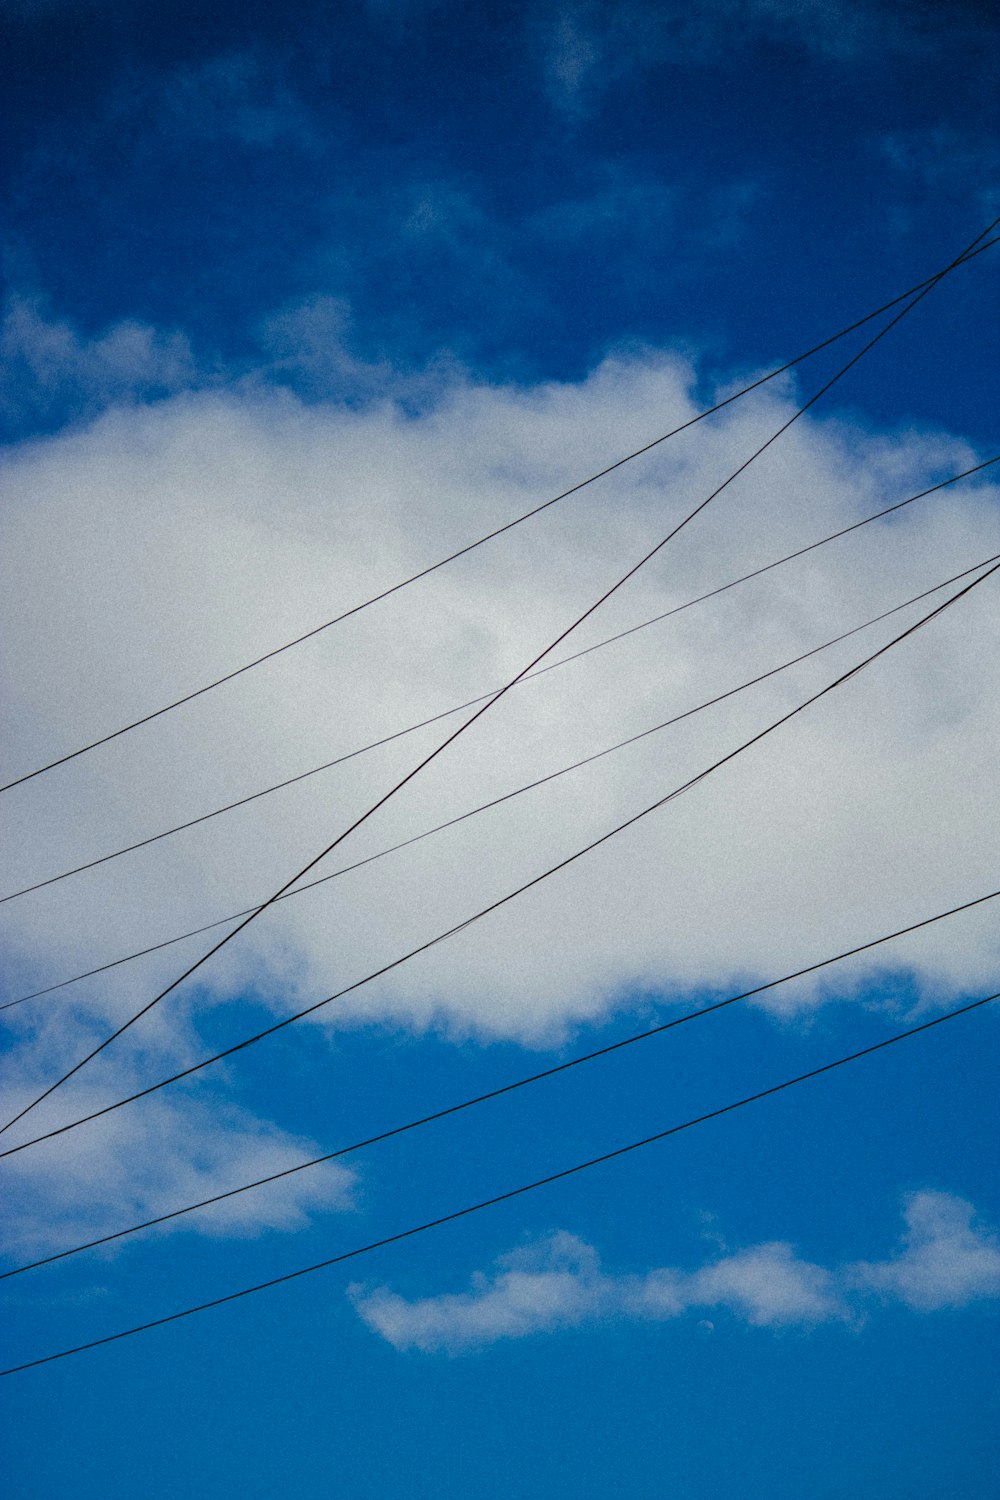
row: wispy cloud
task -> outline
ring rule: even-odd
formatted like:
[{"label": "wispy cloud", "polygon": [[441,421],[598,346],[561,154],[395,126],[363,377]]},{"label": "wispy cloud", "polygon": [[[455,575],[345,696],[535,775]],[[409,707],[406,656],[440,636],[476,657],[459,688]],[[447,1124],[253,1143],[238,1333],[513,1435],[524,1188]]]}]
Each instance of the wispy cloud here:
[{"label": "wispy cloud", "polygon": [[147,400],[184,389],[196,380],[196,365],[188,339],[180,332],[164,333],[136,320],[121,320],[94,337],[86,337],[71,322],[53,317],[41,299],[14,295],[8,299],[0,326],[0,413],[8,422],[43,421],[53,413],[62,421],[69,410],[75,417],[90,416],[109,406],[133,400]]},{"label": "wispy cloud", "polygon": [[[896,185],[911,193],[915,186],[927,200],[941,205],[953,194],[974,204],[977,215],[988,221],[997,215],[1000,204],[1000,188],[996,185],[1000,170],[1000,143],[985,132],[974,133],[949,124],[936,124],[894,131],[879,137],[877,143],[881,155],[894,171]],[[893,210],[898,215],[906,214],[901,202]]]},{"label": "wispy cloud", "polygon": [[829,64],[847,64],[878,54],[927,47],[919,8],[878,6],[873,0],[715,0],[695,8],[677,3],[649,4],[642,0],[570,0],[564,4],[543,6],[534,12],[545,89],[553,106],[572,120],[586,114],[603,94],[629,76],[666,64],[688,66],[745,58],[748,49],[759,43],[790,45],[810,57]]},{"label": "wispy cloud", "polygon": [[319,145],[316,129],[303,102],[283,78],[279,64],[250,52],[234,51],[173,72],[153,85],[159,96],[156,102],[158,125],[173,137],[199,135],[206,138],[225,139],[250,147],[265,149],[281,144],[313,149]]},{"label": "wispy cloud", "polygon": [[827,1268],[802,1259],[790,1243],[764,1243],[721,1257],[697,1269],[656,1268],[640,1275],[616,1275],[603,1271],[595,1249],[566,1231],[502,1257],[491,1275],[476,1272],[469,1291],[410,1301],[388,1290],[355,1284],[348,1292],[363,1322],[397,1349],[453,1353],[601,1320],[661,1322],[696,1313],[723,1311],[757,1328],[809,1328],[826,1323],[857,1324],[870,1305],[872,1292],[924,1312],[1000,1296],[1000,1244],[990,1231],[973,1225],[973,1206],[948,1193],[925,1192],[912,1195],[906,1206],[908,1233],[898,1254],[874,1265]]}]

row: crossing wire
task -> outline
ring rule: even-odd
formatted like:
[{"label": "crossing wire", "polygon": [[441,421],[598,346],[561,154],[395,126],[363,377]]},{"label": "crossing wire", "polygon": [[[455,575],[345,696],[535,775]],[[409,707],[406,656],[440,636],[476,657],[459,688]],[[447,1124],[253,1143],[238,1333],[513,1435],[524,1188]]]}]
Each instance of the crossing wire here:
[{"label": "crossing wire", "polygon": [[[500,690],[494,689],[298,774],[115,850],[1,896],[1,905],[108,863],[245,806],[458,713],[486,701]],[[1000,456],[994,456],[831,534],[669,610],[531,672],[521,679],[520,685],[615,643],[812,551],[986,469],[998,462]]]},{"label": "crossing wire", "polygon": [[420,954],[453,937],[599,847],[692,788],[815,703],[844,684],[936,618],[1000,570],[1000,562],[995,562],[990,568],[886,644],[699,773],[606,833],[459,923],[339,991],[210,1056],[132,1094],[0,1152],[0,1159],[6,1158],[93,1121],[192,1075],[215,1063],[273,1035],[349,993],[398,968]]},{"label": "crossing wire", "polygon": [[0,1273],[0,1281],[36,1269],[118,1240],[318,1166],[365,1149],[557,1075],[726,1008],[961,913],[1000,897],[1000,890],[996,890],[775,979],[571,1059],[340,1148],[158,1216]]},{"label": "crossing wire", "polygon": [[899,311],[711,493],[696,506],[592,604],[517,673],[505,686],[435,747],[322,850],[290,878],[262,906],[239,923],[187,969],[0,1127],[0,1134],[18,1122],[77,1073],[249,925],[410,782],[496,704],[534,668],[659,553],[843,377],[944,279],[1000,222],[1000,214],[963,249],[961,253]]},{"label": "crossing wire", "polygon": [[1000,998],[999,991],[957,1008],[933,1019],[735,1101],[645,1137],[478,1202],[315,1263],[103,1337],[0,1370],[0,1377],[7,1377],[144,1333],[349,1261],[534,1192],[714,1120],[821,1076],[989,1005]]},{"label": "crossing wire", "polygon": [[[443,822],[285,893],[280,900],[288,900],[371,864],[424,840],[676,724],[723,702],[867,629],[986,566],[1000,555],[995,554],[846,631],[742,683],[621,741],[479,805]],[[53,992],[234,921],[257,908],[251,906],[34,992],[0,1004],[0,1012]]]},{"label": "crossing wire", "polygon": [[927,291],[959,264],[964,264],[998,243],[998,238],[986,239],[996,224],[992,224],[952,263],[869,313],[683,423],[629,453],[539,505],[351,608],[235,669],[153,711],[17,777],[0,786],[1,794],[86,754],[198,698],[418,582],[647,453],[781,375],[916,294]]}]

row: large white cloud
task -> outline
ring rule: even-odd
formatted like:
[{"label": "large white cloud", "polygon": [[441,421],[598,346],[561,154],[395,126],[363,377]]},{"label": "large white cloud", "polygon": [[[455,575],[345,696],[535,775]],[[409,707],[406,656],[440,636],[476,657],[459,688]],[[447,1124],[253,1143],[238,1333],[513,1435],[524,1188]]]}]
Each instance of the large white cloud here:
[{"label": "large white cloud", "polygon": [[[497,389],[442,375],[436,394],[348,407],[304,403],[260,384],[111,411],[89,427],[7,450],[3,587],[9,775],[15,775],[145,712],[378,591],[695,412],[696,368],[677,355],[648,353],[608,360],[581,384]],[[997,584],[990,584],[874,668],[681,800],[455,940],[319,1013],[332,1026],[376,1018],[538,1042],[650,994],[669,1004],[699,989],[770,977],[989,889],[995,884],[997,700],[988,683],[1000,631]],[[505,681],[793,411],[799,392],[789,381],[763,392],[395,598],[165,718],[4,795],[6,890],[16,889],[357,747]],[[320,868],[325,874],[729,688],[1000,549],[994,487],[967,483],[513,692]],[[113,1049],[127,1079],[135,1047],[148,1072],[198,1057],[197,1009],[253,993],[280,1014],[332,992],[504,894],[719,757],[916,617],[913,610],[702,716],[282,906],[256,923]],[[449,731],[451,720],[125,858],[2,907],[11,997],[265,898]],[[649,617],[975,462],[967,443],[946,433],[882,432],[808,416],[568,643],[567,651]],[[205,937],[4,1013],[22,1044],[12,1069],[15,1093],[66,1065],[209,945]],[[769,1000],[784,1009],[851,992],[874,974],[903,971],[929,1006],[995,983],[996,922],[988,908]],[[33,1131],[85,1110],[92,1086],[86,1073],[30,1118]]]},{"label": "large white cloud", "polygon": [[[151,708],[374,592],[693,411],[691,368],[674,358],[608,361],[584,385],[524,391],[458,386],[424,414],[301,406],[289,395],[193,396],[108,416],[85,431],[26,446],[9,457],[4,592],[13,775]],[[991,887],[994,879],[996,696],[987,690],[1000,616],[993,582],[876,667],[662,813],[465,936],[325,1014],[448,1018],[487,1032],[537,1036],[568,1019],[599,1014],[632,986],[667,991],[774,973]],[[15,889],[356,747],[505,681],[792,410],[789,391],[758,396],[432,578],[213,694],[5,796],[7,889]],[[648,726],[808,648],[1000,548],[994,488],[966,484],[512,693],[317,872],[355,859]],[[506,892],[727,751],[917,616],[914,610],[704,715],[397,856],[280,906],[199,975],[224,995],[252,981],[279,1007],[330,991]],[[153,847],[6,905],[2,913],[19,988],[53,979],[268,895],[451,728],[437,726]],[[975,458],[961,441],[941,435],[880,434],[806,418],[566,645],[586,645],[897,499]],[[980,919],[942,927],[888,958],[942,993],[986,982],[995,948],[991,911]],[[16,1013],[25,1021],[77,1003],[116,1015],[180,967],[178,950]]]},{"label": "large white cloud", "polygon": [[804,1260],[785,1242],[764,1243],[719,1257],[692,1271],[660,1267],[635,1276],[603,1272],[596,1250],[566,1231],[501,1257],[493,1276],[475,1273],[470,1291],[408,1300],[386,1289],[353,1285],[349,1293],[364,1323],[399,1350],[453,1353],[599,1320],[667,1321],[691,1313],[722,1310],[756,1327],[807,1328],[830,1322],[859,1323],[874,1289],[919,1311],[966,1306],[977,1300],[1000,1297],[1000,1246],[992,1232],[973,1225],[973,1206],[947,1193],[927,1191],[912,1195],[905,1209],[910,1232],[902,1250],[879,1264],[828,1268]]}]

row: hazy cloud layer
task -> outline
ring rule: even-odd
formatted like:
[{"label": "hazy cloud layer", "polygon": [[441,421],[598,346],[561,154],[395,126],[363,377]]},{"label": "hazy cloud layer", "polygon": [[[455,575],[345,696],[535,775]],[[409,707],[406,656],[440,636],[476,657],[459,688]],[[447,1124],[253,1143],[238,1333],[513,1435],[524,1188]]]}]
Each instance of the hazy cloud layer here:
[{"label": "hazy cloud layer", "polygon": [[398,1349],[455,1353],[507,1340],[603,1320],[666,1321],[688,1315],[725,1312],[756,1327],[805,1328],[836,1322],[858,1325],[875,1292],[922,1312],[966,1306],[977,1300],[1000,1297],[1000,1245],[993,1233],[974,1224],[973,1206],[947,1193],[927,1191],[911,1194],[904,1205],[908,1231],[899,1250],[882,1262],[827,1269],[803,1259],[784,1241],[761,1244],[721,1257],[693,1271],[659,1267],[639,1275],[616,1275],[603,1271],[596,1250],[566,1231],[502,1257],[491,1275],[476,1272],[469,1291],[410,1301],[384,1288],[351,1287],[350,1295],[363,1322]]}]

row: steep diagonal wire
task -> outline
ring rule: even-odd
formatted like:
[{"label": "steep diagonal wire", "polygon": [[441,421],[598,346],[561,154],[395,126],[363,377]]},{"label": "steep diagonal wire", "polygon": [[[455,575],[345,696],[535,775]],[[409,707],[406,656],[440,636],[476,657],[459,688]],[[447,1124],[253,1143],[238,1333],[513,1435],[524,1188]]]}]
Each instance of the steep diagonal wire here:
[{"label": "steep diagonal wire", "polygon": [[[731,698],[861,632],[960,580],[1000,557],[994,554],[814,647],[740,684],[648,728],[418,833],[285,893],[280,900],[288,900],[389,856],[657,733]],[[252,906],[119,958],[45,988],[0,1004],[2,1011],[117,967],[182,941],[236,921],[257,908]]]},{"label": "steep diagonal wire", "polygon": [[0,1273],[0,1280],[13,1277],[121,1239],[299,1173],[381,1143],[547,1079],[719,1011],[964,912],[1000,897],[1000,888],[782,976],[601,1047],[366,1138],[152,1218]]},{"label": "steep diagonal wire", "polygon": [[1,794],[69,762],[173,711],[394,595],[589,486],[742,398],[888,311],[915,294],[929,289],[955,266],[966,263],[999,242],[996,238],[977,243],[996,226],[991,226],[957,260],[842,329],[710,407],[510,521],[334,617],[200,687],[104,735],[15,778],[0,787]]},{"label": "steep diagonal wire", "polygon": [[836,384],[947,276],[1000,222],[998,215],[961,253],[897,313],[711,493],[694,508],[494,695],[359,816],[320,852],[290,878],[264,904],[223,937],[188,968],[18,1112],[0,1128],[1,1135],[76,1074],[252,922],[412,780],[495,705],[532,670],[658,554]]},{"label": "steep diagonal wire", "polygon": [[0,1370],[0,1376],[9,1376],[131,1337],[298,1279],[373,1252],[556,1183],[726,1115],[835,1070],[980,1009],[1000,999],[1000,991],[964,1005],[842,1057],[673,1126],[473,1204],[304,1267],[126,1329]]},{"label": "steep diagonal wire", "polygon": [[[0,905],[86,872],[241,808],[433,724],[486,701],[500,689],[495,688],[326,762],[190,819],[0,897]],[[844,536],[987,469],[1000,461],[1000,456],[994,456],[801,548],[640,623],[534,670],[521,679],[519,686],[633,635]]]},{"label": "steep diagonal wire", "polygon": [[1,1151],[0,1160],[66,1133],[191,1076],[216,1063],[274,1035],[346,995],[356,991],[460,933],[624,832],[647,816],[687,792],[830,693],[834,692],[1000,571],[1000,562],[996,562],[985,572],[878,649],[747,740],[668,793],[580,849],[462,921],[337,992],[157,1082],[102,1107]]}]

